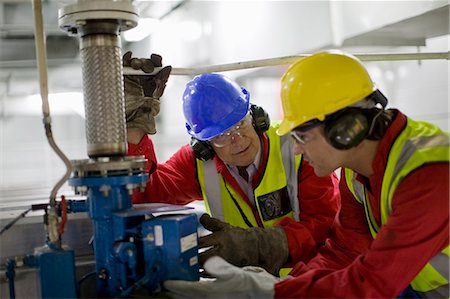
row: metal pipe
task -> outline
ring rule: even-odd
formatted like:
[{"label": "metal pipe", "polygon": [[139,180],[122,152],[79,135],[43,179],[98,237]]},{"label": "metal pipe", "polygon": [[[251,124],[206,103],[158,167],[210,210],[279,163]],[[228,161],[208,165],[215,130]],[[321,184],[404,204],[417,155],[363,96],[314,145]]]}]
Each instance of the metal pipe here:
[{"label": "metal pipe", "polygon": [[124,113],[125,109],[124,102],[122,73],[121,70],[121,49],[119,36],[114,34],[90,34],[80,37],[80,55],[82,59],[83,87],[86,121],[86,132],[88,151],[88,155],[92,158],[97,157],[124,156],[127,150],[126,137],[126,130]]},{"label": "metal pipe", "polygon": [[59,27],[70,34],[80,36],[80,56],[82,61],[83,81],[83,90],[85,106],[87,147],[88,156],[95,159],[105,157],[122,157],[126,155],[127,148],[126,137],[125,110],[122,73],[122,62],[120,33],[136,26],[138,18],[137,11],[130,1],[116,1],[100,0],[96,1],[80,0],[75,3],[67,6],[59,10]]},{"label": "metal pipe", "polygon": [[64,163],[66,167],[66,171],[62,178],[58,181],[52,189],[49,200],[50,209],[47,229],[48,231],[49,242],[56,245],[59,245],[59,235],[57,230],[58,222],[58,218],[55,211],[56,205],[56,196],[58,191],[70,176],[72,169],[70,161],[57,145],[53,137],[51,126],[50,110],[48,100],[48,86],[47,63],[47,59],[45,43],[45,36],[43,24],[42,1],[40,0],[33,0],[33,7],[35,26],[35,37],[36,57],[39,75],[40,93],[42,100],[43,120],[47,139],[51,147]]},{"label": "metal pipe", "polygon": [[9,259],[8,258],[6,265],[7,270],[5,274],[8,281],[9,291],[10,299],[14,299],[16,298],[15,289],[15,277],[16,275],[15,270],[16,264],[15,260]]},{"label": "metal pipe", "polygon": [[[248,69],[262,67],[268,67],[286,65],[292,64],[299,59],[312,55],[310,54],[299,54],[299,55],[280,57],[266,59],[246,61],[233,63],[199,67],[189,68],[172,68],[171,75],[196,75],[204,73],[218,72]],[[443,59],[450,60],[450,52],[436,52],[434,53],[389,53],[367,54],[353,54],[362,61],[395,61],[418,60],[439,60]],[[145,73],[140,70],[136,70],[130,67],[123,67],[123,75],[153,75],[159,72],[161,68],[155,68],[154,72],[150,73]]]}]

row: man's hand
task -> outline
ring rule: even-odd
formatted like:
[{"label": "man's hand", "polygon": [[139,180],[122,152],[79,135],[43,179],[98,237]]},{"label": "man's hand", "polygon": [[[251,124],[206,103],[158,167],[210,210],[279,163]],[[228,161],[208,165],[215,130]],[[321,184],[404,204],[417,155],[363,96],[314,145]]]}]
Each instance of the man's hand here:
[{"label": "man's hand", "polygon": [[216,298],[240,298],[263,299],[274,298],[274,286],[280,279],[268,273],[264,269],[257,267],[250,267],[239,268],[230,264],[218,256],[214,256],[206,261],[204,265],[206,271],[215,277],[215,280],[194,281],[185,281],[169,280],[164,282],[164,287],[170,291],[169,295],[174,298]]},{"label": "man's hand", "polygon": [[[137,76],[128,75],[124,76],[125,106],[127,128],[138,128],[143,130],[147,133],[152,134],[156,134],[155,117],[160,112],[160,98],[164,91],[169,76],[171,71],[171,66],[166,66],[160,70],[156,75],[147,75]],[[139,69],[147,73],[152,73],[156,67],[162,67],[162,57],[156,54],[152,54],[150,59],[140,58],[132,58],[132,52],[129,51],[123,55],[123,66],[130,67],[134,69]]]},{"label": "man's hand", "polygon": [[273,275],[277,275],[281,267],[287,262],[289,255],[289,250],[286,236],[283,228],[279,227],[273,227],[265,229],[257,227],[245,229],[232,226],[215,218],[211,218],[207,213],[200,217],[200,222],[204,227],[213,233],[199,238],[199,248],[211,247],[211,248],[199,254],[200,264],[202,264],[212,256],[220,256],[230,263],[238,267],[247,266],[258,266],[263,268]]}]

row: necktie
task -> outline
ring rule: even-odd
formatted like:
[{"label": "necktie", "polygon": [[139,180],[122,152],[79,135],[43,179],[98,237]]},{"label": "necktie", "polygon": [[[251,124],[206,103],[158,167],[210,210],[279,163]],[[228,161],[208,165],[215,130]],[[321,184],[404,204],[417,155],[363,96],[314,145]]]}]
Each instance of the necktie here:
[{"label": "necktie", "polygon": [[246,182],[247,180],[247,183],[249,178],[248,171],[247,173],[246,167],[238,167],[238,171],[241,177],[245,179]]}]

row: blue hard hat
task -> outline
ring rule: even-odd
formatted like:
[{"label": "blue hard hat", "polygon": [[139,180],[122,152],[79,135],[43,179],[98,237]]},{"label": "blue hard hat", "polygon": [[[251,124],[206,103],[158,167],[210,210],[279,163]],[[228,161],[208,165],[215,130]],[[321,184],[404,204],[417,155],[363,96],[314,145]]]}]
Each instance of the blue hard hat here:
[{"label": "blue hard hat", "polygon": [[183,96],[183,110],[186,121],[186,127],[189,134],[194,137],[202,141],[209,140],[227,131],[244,118],[248,113],[250,102],[249,100],[250,96],[247,91],[225,76],[213,73],[209,73],[196,76],[191,81],[187,83]]}]

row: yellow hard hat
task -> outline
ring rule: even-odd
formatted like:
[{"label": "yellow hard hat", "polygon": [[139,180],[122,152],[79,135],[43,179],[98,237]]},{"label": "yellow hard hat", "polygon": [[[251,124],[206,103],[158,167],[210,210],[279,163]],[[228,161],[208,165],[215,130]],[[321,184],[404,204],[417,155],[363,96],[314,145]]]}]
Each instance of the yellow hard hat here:
[{"label": "yellow hard hat", "polygon": [[324,120],[327,115],[351,105],[363,99],[375,91],[376,89],[367,71],[360,61],[354,56],[335,50],[316,53],[301,59],[290,66],[281,79],[281,98],[284,116],[277,133],[282,136],[295,128],[313,119]]}]

